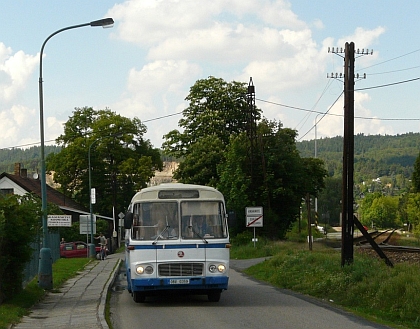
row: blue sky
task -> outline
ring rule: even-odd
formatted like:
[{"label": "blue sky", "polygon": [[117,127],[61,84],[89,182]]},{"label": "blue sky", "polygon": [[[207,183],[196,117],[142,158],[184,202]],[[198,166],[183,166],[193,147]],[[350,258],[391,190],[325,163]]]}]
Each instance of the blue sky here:
[{"label": "blue sky", "polygon": [[268,119],[281,121],[284,126],[298,130],[298,140],[315,139],[314,121],[318,118],[317,138],[343,135],[343,85],[342,81],[327,78],[327,73],[343,71],[343,57],[328,52],[328,47],[344,47],[346,42],[354,42],[356,49],[373,49],[373,55],[356,57],[356,73],[367,73],[367,78],[357,81],[355,96],[355,133],[396,135],[420,130],[420,72],[420,1],[393,1],[275,0],[154,0],[114,1],[102,0],[80,1],[18,1],[3,1],[0,7],[0,127],[2,133],[0,148],[29,146],[39,144],[39,100],[38,96],[39,54],[42,43],[52,33],[64,27],[85,23],[110,16],[116,21],[112,29],[85,27],[63,32],[50,39],[45,47],[43,62],[45,140],[53,140],[63,132],[63,123],[67,121],[75,107],[91,106],[98,110],[108,108],[124,116],[141,118],[149,129],[146,136],[155,147],[161,147],[163,135],[178,127],[179,115],[171,115],[182,111],[187,105],[184,100],[195,81],[211,76],[248,83],[251,76],[256,89],[257,105]]}]

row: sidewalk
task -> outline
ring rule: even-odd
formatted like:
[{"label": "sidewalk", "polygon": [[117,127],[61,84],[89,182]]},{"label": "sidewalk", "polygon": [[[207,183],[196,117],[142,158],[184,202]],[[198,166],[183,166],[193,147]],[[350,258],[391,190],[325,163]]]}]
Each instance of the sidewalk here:
[{"label": "sidewalk", "polygon": [[49,292],[43,300],[32,308],[29,315],[22,318],[20,323],[12,327],[16,329],[52,328],[57,329],[77,328],[90,329],[109,329],[105,319],[105,308],[107,293],[118,273],[118,269],[120,262],[124,257],[123,253],[109,255],[105,261],[94,261],[87,266],[79,275],[68,281],[59,289],[60,293]]}]

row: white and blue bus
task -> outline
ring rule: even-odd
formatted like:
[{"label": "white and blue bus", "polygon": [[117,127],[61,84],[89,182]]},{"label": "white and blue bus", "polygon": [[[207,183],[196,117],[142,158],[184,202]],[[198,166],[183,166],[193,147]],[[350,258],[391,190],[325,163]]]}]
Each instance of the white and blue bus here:
[{"label": "white and blue bus", "polygon": [[229,271],[229,255],[230,248],[226,209],[223,195],[216,189],[206,186],[176,183],[171,183],[145,188],[135,194],[132,199],[125,217],[124,224],[126,231],[126,265],[128,290],[132,295],[135,302],[144,302],[146,297],[164,293],[176,292],[185,292],[191,294],[203,294],[208,296],[208,300],[214,302],[219,301],[222,291],[228,289]]}]

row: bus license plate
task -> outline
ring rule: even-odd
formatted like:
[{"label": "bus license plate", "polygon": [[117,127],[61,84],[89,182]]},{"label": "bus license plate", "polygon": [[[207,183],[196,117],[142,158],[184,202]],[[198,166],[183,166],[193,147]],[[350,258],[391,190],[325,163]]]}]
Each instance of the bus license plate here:
[{"label": "bus license plate", "polygon": [[189,279],[170,279],[170,284],[188,284],[190,283]]}]

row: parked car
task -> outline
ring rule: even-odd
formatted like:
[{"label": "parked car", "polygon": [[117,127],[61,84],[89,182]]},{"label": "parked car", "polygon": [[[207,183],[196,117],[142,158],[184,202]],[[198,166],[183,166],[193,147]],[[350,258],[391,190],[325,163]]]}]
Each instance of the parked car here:
[{"label": "parked car", "polygon": [[[84,242],[80,241],[77,241],[73,242],[66,242],[61,244],[60,247],[60,257],[65,258],[85,257],[89,257],[89,249],[88,245]],[[95,246],[95,251],[97,255],[100,251],[100,247],[99,246]]]}]

